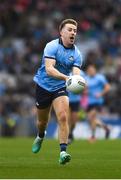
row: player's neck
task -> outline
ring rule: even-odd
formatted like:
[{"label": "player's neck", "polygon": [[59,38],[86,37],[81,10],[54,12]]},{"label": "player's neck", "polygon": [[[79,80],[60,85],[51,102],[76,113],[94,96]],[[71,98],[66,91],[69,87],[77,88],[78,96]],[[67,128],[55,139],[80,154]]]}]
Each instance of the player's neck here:
[{"label": "player's neck", "polygon": [[64,47],[68,49],[68,48],[71,49],[69,48],[74,48],[74,45],[72,44],[67,44],[61,36],[59,39],[59,43],[63,45]]}]

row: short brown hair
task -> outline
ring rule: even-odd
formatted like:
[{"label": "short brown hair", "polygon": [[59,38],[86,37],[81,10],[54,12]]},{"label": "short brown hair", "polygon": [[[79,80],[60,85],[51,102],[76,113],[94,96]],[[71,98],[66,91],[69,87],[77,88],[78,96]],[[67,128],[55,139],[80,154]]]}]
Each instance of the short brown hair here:
[{"label": "short brown hair", "polygon": [[76,26],[79,24],[73,19],[66,19],[62,21],[59,26],[59,31],[61,31],[63,27],[67,24],[72,24]]}]

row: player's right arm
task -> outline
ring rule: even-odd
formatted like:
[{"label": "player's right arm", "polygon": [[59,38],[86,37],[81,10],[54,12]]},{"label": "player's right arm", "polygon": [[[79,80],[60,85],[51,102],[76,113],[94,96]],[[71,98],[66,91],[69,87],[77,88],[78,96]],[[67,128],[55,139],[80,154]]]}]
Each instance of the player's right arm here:
[{"label": "player's right arm", "polygon": [[56,60],[56,54],[58,49],[58,45],[57,41],[52,41],[48,43],[45,48],[44,51],[45,66],[46,72],[48,75],[58,79],[65,80],[65,82],[68,78],[69,77],[64,74],[60,72],[55,68]]},{"label": "player's right arm", "polygon": [[68,78],[69,77],[65,75],[57,70],[55,67],[56,60],[55,59],[45,58],[45,68],[48,75],[58,79],[65,80],[65,82]]}]

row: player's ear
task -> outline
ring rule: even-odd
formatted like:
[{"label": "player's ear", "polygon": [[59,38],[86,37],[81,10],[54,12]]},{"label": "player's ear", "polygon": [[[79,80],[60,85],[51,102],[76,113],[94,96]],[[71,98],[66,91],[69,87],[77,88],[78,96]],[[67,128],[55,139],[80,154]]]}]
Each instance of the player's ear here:
[{"label": "player's ear", "polygon": [[60,37],[62,34],[62,28],[59,33],[60,33]]}]

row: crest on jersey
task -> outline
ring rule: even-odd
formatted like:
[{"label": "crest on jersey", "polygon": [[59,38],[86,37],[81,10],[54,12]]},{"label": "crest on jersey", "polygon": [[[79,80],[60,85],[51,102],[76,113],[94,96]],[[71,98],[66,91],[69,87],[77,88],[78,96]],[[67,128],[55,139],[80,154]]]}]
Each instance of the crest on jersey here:
[{"label": "crest on jersey", "polygon": [[70,61],[73,61],[74,59],[73,55],[72,57],[71,55],[69,58]]}]

